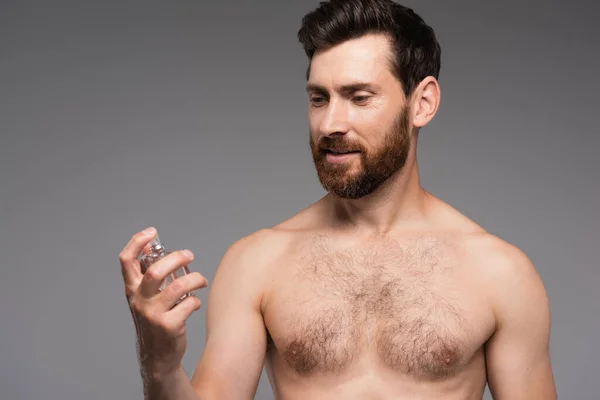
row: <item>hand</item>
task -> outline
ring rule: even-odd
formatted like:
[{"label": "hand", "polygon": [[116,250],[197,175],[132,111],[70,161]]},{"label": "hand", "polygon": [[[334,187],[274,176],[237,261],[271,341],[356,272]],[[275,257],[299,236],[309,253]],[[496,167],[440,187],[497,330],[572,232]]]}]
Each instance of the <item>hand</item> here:
[{"label": "hand", "polygon": [[206,278],[196,271],[176,279],[160,292],[160,284],[168,274],[193,261],[193,254],[185,251],[174,251],[150,266],[146,272],[142,274],[138,255],[149,250],[147,245],[157,232],[152,228],[134,235],[119,255],[125,287],[125,294],[135,323],[138,341],[138,355],[143,374],[162,376],[175,372],[180,366],[186,347],[186,320],[195,311],[201,308],[201,300],[194,296],[188,296],[178,304],[179,299],[186,293],[208,286]]}]

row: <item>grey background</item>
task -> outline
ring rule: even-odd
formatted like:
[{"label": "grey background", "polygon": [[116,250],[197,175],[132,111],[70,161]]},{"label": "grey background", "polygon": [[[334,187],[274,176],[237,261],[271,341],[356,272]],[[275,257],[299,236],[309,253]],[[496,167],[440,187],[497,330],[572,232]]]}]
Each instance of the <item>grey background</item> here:
[{"label": "grey background", "polygon": [[[197,256],[191,267],[211,278],[226,248],[242,236],[286,218],[323,195],[308,152],[307,98],[303,90],[306,60],[295,36],[302,16],[317,5],[318,1],[159,1],[128,2],[106,1],[2,1],[0,8],[0,181],[1,185],[0,384],[2,399],[138,399],[142,397],[132,321],[124,297],[117,255],[133,233],[153,224],[170,249],[191,248]],[[523,249],[534,261],[549,291],[553,318],[551,351],[560,399],[597,399],[600,278],[597,262],[600,191],[599,139],[596,118],[599,104],[598,7],[593,1],[474,1],[411,0],[404,3],[415,8],[436,31],[443,50],[441,78],[442,104],[433,122],[422,131],[418,149],[423,186],[493,232]],[[204,347],[204,307],[189,319],[189,344],[183,363],[190,376]],[[256,399],[272,399],[271,389],[263,375]],[[206,289],[199,296],[206,302]]]}]

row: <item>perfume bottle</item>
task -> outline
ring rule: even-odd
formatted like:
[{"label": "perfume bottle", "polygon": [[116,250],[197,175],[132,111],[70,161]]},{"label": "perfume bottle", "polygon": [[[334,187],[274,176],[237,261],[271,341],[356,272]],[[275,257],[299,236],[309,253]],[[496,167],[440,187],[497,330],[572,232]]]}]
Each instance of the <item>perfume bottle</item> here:
[{"label": "perfume bottle", "polygon": [[[164,244],[157,235],[149,242],[150,251],[140,257],[141,271],[143,274],[153,264],[172,252],[166,250]],[[163,290],[176,279],[190,273],[188,266],[184,265],[166,276],[159,287],[159,291]],[[176,305],[187,297],[195,295],[195,291],[192,291],[185,294],[177,301]]]}]

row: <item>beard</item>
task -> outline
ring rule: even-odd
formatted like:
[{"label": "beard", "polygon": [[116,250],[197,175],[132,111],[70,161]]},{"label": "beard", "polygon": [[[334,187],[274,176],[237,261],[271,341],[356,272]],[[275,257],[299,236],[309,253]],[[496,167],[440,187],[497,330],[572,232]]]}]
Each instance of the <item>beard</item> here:
[{"label": "beard", "polygon": [[[343,136],[324,136],[316,144],[310,134],[310,145],[313,159],[319,180],[324,189],[342,198],[353,199],[358,199],[372,193],[394,174],[403,168],[407,160],[410,149],[410,134],[409,107],[405,105],[396,119],[392,127],[386,130],[381,141],[382,147],[369,153],[359,142],[351,142]],[[326,150],[332,148],[359,151],[359,171],[352,172],[354,161],[340,164],[329,163],[326,158]]]}]

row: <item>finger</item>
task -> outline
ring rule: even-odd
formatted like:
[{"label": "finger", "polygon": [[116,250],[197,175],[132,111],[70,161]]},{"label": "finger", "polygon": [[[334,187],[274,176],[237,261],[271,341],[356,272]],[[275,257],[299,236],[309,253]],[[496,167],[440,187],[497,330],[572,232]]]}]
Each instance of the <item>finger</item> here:
[{"label": "finger", "polygon": [[122,250],[119,256],[124,280],[127,286],[135,283],[139,283],[143,275],[140,269],[140,264],[137,258],[140,253],[146,244],[153,238],[157,230],[151,227],[141,232],[136,233]]},{"label": "finger", "polygon": [[150,251],[151,245],[150,247],[150,242],[149,242],[145,245],[144,246],[142,250],[142,255],[148,254]]},{"label": "finger", "polygon": [[160,300],[164,310],[169,310],[174,307],[181,297],[189,293],[192,293],[208,285],[208,282],[206,278],[198,272],[193,272],[191,273],[176,279],[170,284],[159,294]]},{"label": "finger", "polygon": [[193,253],[191,257],[186,254],[184,250],[172,252],[158,261],[151,265],[143,275],[139,290],[142,295],[149,298],[157,294],[162,281],[172,272],[181,267],[187,264],[193,260]]},{"label": "finger", "polygon": [[202,303],[200,299],[194,296],[188,296],[171,310],[167,312],[165,318],[171,323],[178,326],[182,326],[192,313],[197,310],[201,308]]}]

